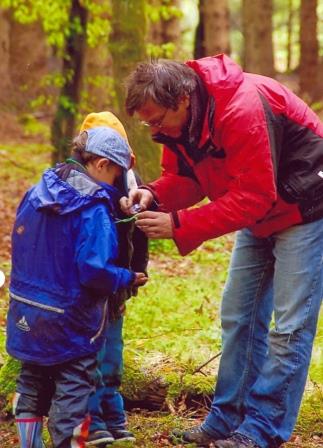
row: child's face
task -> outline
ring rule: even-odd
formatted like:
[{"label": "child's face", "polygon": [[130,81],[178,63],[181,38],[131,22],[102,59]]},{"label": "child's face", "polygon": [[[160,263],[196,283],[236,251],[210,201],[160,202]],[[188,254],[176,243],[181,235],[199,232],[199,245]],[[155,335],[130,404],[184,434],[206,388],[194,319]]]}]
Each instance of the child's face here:
[{"label": "child's face", "polygon": [[110,185],[114,185],[114,184],[117,179],[122,173],[122,168],[118,165],[105,158],[98,158],[88,163],[86,167],[90,175],[96,180],[100,182],[104,182]]}]

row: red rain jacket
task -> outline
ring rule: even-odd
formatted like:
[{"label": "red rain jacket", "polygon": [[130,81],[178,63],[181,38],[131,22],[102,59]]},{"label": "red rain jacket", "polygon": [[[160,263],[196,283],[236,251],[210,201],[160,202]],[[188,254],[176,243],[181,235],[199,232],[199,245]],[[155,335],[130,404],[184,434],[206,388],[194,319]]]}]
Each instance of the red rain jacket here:
[{"label": "red rain jacket", "polygon": [[[250,228],[256,237],[265,237],[299,223],[312,221],[323,217],[323,124],[311,109],[287,88],[270,78],[243,72],[239,66],[226,56],[224,54],[186,62],[197,74],[207,91],[207,106],[201,134],[193,157],[184,146],[169,138],[163,149],[161,177],[149,185],[159,202],[161,210],[173,212],[174,239],[181,254],[185,255],[205,241],[242,228]],[[189,208],[205,197],[209,198],[210,202],[199,207]]]}]

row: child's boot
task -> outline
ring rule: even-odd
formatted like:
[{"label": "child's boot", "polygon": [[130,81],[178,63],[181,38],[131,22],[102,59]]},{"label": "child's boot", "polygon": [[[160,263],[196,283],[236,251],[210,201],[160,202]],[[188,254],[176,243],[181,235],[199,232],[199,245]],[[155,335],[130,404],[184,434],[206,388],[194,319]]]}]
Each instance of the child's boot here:
[{"label": "child's boot", "polygon": [[15,422],[18,430],[18,434],[20,443],[20,448],[44,448],[44,445],[42,441],[42,431],[43,421],[42,417],[37,417],[30,414],[19,414],[19,417],[16,417]]}]

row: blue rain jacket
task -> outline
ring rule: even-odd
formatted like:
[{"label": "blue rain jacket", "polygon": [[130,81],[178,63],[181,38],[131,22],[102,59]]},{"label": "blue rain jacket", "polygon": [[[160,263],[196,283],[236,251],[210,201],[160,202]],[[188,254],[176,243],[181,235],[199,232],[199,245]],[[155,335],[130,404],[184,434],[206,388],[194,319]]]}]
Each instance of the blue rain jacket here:
[{"label": "blue rain jacket", "polygon": [[7,350],[9,354],[21,360],[44,365],[56,364],[91,354],[98,351],[102,341],[107,313],[107,296],[122,288],[129,287],[134,279],[135,274],[129,270],[115,266],[114,262],[118,254],[117,234],[113,216],[114,212],[113,204],[119,199],[119,192],[113,187],[106,184],[99,184],[85,174],[75,170],[71,171],[65,182],[58,176],[53,168],[44,173],[41,181],[27,192],[18,209],[12,237],[12,268],[10,288],[10,301],[7,322]]}]

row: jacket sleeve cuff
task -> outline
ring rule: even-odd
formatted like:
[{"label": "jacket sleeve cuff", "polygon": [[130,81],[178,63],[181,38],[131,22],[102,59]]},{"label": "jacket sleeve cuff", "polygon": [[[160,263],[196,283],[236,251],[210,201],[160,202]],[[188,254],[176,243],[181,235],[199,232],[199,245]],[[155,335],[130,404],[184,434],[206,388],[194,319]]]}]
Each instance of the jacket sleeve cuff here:
[{"label": "jacket sleeve cuff", "polygon": [[198,247],[203,243],[203,239],[194,237],[192,237],[191,229],[181,225],[180,213],[176,212],[172,212],[171,215],[173,227],[173,239],[181,256],[184,256],[188,254]]}]

